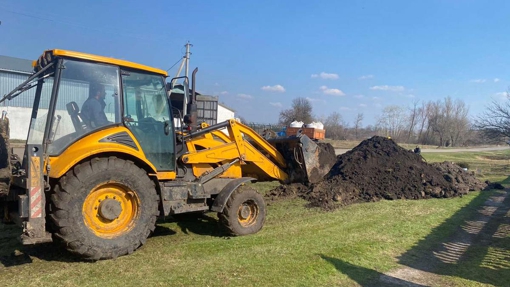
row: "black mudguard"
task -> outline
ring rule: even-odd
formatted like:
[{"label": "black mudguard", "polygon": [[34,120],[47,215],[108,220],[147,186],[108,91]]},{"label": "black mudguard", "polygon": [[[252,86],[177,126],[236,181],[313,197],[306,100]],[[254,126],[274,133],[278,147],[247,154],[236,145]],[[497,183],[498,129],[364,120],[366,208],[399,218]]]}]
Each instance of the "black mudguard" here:
[{"label": "black mudguard", "polygon": [[241,184],[255,180],[255,178],[247,177],[241,177],[243,178],[234,179],[227,184],[217,196],[214,201],[210,209],[213,211],[218,212],[222,212],[224,207],[226,204],[231,195]]}]

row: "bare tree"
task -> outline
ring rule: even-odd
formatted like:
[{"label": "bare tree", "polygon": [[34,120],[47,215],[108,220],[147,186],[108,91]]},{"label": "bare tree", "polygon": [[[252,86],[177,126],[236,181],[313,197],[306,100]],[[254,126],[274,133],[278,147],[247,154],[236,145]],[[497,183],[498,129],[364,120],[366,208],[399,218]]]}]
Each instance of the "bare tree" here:
[{"label": "bare tree", "polygon": [[354,122],[355,138],[357,140],[359,136],[359,130],[362,126],[363,117],[363,113],[358,113]]},{"label": "bare tree", "polygon": [[378,126],[386,136],[390,136],[396,140],[400,140],[405,132],[404,132],[406,128],[407,124],[407,117],[405,109],[399,106],[391,105],[384,108],[381,116],[378,121]]},{"label": "bare tree", "polygon": [[446,135],[447,133],[446,128],[447,116],[445,113],[445,109],[443,109],[440,101],[432,103],[430,107],[430,111],[428,120],[429,126],[433,133],[438,137],[439,141],[439,146],[443,146],[447,145],[446,142]]},{"label": "bare tree", "polygon": [[476,118],[474,126],[479,130],[486,139],[492,142],[497,142],[510,137],[510,92],[507,92],[507,100],[503,102],[494,100],[487,106],[485,111],[480,115]]},{"label": "bare tree", "polygon": [[458,99],[454,101],[449,97],[446,97],[443,101],[431,102],[428,106],[429,110],[428,117],[428,127],[437,137],[439,146],[454,146],[461,145],[462,136],[466,134],[469,130],[468,108],[462,100]]},{"label": "bare tree", "polygon": [[334,112],[328,116],[324,121],[323,123],[326,131],[326,137],[333,139],[343,139],[345,138],[344,131],[344,126],[342,117],[338,112]]},{"label": "bare tree", "polygon": [[419,118],[419,110],[418,105],[419,101],[415,101],[414,100],[413,105],[409,110],[409,117],[408,121],[409,125],[407,135],[407,143],[410,143],[411,141],[411,137],[414,133],[415,127]]},{"label": "bare tree", "polygon": [[282,110],[279,116],[279,123],[288,126],[291,122],[296,121],[301,121],[305,123],[305,124],[313,122],[312,111],[312,106],[309,100],[305,98],[299,97],[292,100],[292,106],[290,109]]},{"label": "bare tree", "polygon": [[418,131],[419,129],[418,136],[418,141],[422,143],[426,143],[424,142],[423,137],[424,131],[428,130],[428,120],[431,108],[431,102],[425,103],[424,101],[421,106],[418,110],[418,124],[419,126]]},{"label": "bare tree", "polygon": [[452,146],[456,146],[461,145],[464,140],[468,138],[468,134],[470,130],[470,122],[468,116],[469,110],[465,103],[462,100],[458,99],[454,101],[451,116],[451,122],[449,125],[449,135],[450,141]]}]

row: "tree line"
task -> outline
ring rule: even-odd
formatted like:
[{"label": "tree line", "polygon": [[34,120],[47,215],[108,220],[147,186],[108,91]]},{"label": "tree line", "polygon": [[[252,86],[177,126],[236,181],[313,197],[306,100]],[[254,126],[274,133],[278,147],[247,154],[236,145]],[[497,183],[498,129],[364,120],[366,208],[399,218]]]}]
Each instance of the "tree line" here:
[{"label": "tree line", "polygon": [[307,123],[314,121],[321,121],[324,125],[327,138],[339,140],[361,140],[377,135],[390,137],[399,142],[411,143],[419,145],[458,146],[475,145],[490,142],[500,142],[510,138],[510,100],[505,103],[494,101],[486,107],[486,111],[472,121],[469,116],[469,108],[463,100],[449,97],[435,101],[416,101],[410,106],[389,105],[383,108],[382,112],[377,118],[375,125],[363,125],[364,113],[358,113],[353,122],[349,123],[344,120],[339,112],[334,112],[326,117],[315,116],[310,101],[305,98],[300,97],[293,99],[291,108],[280,111],[278,123],[282,126],[288,126],[295,120]]}]

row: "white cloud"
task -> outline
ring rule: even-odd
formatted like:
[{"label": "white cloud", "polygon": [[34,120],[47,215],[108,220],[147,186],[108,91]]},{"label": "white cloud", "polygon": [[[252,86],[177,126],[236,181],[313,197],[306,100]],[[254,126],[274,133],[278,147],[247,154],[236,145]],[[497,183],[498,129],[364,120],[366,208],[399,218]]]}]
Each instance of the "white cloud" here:
[{"label": "white cloud", "polygon": [[220,86],[220,84],[219,83],[215,83],[214,86]]},{"label": "white cloud", "polygon": [[371,79],[375,77],[372,75],[364,75],[360,77],[357,79],[362,80]]},{"label": "white cloud", "polygon": [[339,78],[338,74],[332,73],[321,72],[320,74],[312,74],[311,77],[312,78],[332,79],[337,79]]},{"label": "white cloud", "polygon": [[283,105],[279,102],[269,102],[269,104],[275,107],[277,107],[281,108],[282,106]]},{"label": "white cloud", "polygon": [[352,110],[351,109],[347,107],[343,107],[343,106],[339,108],[339,110],[346,111]]},{"label": "white cloud", "polygon": [[364,95],[360,94],[359,95],[355,95],[354,97],[359,99],[364,98]]},{"label": "white cloud", "polygon": [[368,105],[364,104],[359,104],[359,106],[364,108],[365,107]]},{"label": "white cloud", "polygon": [[485,83],[486,81],[486,79],[474,79],[472,80],[471,81],[471,82],[476,83]]},{"label": "white cloud", "polygon": [[503,100],[507,100],[508,98],[508,93],[506,92],[499,92],[495,94],[496,97]]},{"label": "white cloud", "polygon": [[325,102],[325,101],[321,99],[315,98],[306,97],[307,100],[311,102]]},{"label": "white cloud", "polygon": [[263,86],[261,89],[265,91],[280,92],[285,92],[285,88],[282,86],[278,84],[277,85],[271,86]]},{"label": "white cloud", "polygon": [[333,89],[329,88],[326,86],[321,86],[320,89],[324,94],[338,96],[343,96],[346,94],[341,91],[342,90],[337,89]]},{"label": "white cloud", "polygon": [[385,85],[382,85],[378,86],[373,86],[369,88],[372,90],[376,90],[391,91],[396,92],[403,91],[406,89],[402,86],[393,86]]},{"label": "white cloud", "polygon": [[415,95],[414,94],[410,94],[406,96],[409,98],[415,98]]},{"label": "white cloud", "polygon": [[228,91],[224,91],[220,92],[220,95],[224,95],[228,94]]},{"label": "white cloud", "polygon": [[500,81],[500,79],[499,78],[495,78],[492,80],[496,83]]},{"label": "white cloud", "polygon": [[243,99],[252,99],[253,97],[251,95],[245,94],[238,94],[237,97]]},{"label": "white cloud", "polygon": [[379,100],[380,98],[381,97],[377,97],[375,96],[371,98],[374,100]]}]

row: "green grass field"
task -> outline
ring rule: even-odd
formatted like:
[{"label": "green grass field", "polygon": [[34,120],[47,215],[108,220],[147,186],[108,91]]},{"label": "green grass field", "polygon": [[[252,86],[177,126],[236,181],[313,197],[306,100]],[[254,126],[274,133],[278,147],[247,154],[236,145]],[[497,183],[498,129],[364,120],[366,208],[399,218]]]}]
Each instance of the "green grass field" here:
[{"label": "green grass field", "polygon": [[476,173],[479,178],[489,180],[495,182],[503,180],[510,174],[510,150],[505,150],[503,151],[479,152],[466,152],[444,153],[423,153],[423,157],[429,162],[434,162],[451,161],[457,163],[467,163],[469,166],[469,170]]},{"label": "green grass field", "polygon": [[[160,223],[155,233],[144,246],[131,255],[112,260],[93,263],[81,262],[52,244],[24,248],[14,239],[20,231],[11,225],[0,225],[0,286],[380,286],[374,283],[384,273],[402,267],[403,262],[419,261],[421,255],[434,246],[439,245],[452,235],[456,227],[462,224],[496,191],[472,192],[462,198],[415,200],[384,201],[351,205],[331,212],[304,208],[305,202],[299,199],[268,202],[268,213],[265,227],[257,234],[241,237],[227,237],[218,227],[215,215],[211,214],[201,218],[190,217],[178,222]],[[510,280],[509,257],[500,269],[491,269],[472,263],[449,266],[439,274],[442,286],[506,286]],[[423,154],[429,162],[446,160],[468,162],[471,170],[475,170],[481,176],[497,182],[506,179],[510,152],[499,152],[440,154]],[[276,183],[257,183],[256,186],[262,193],[277,185]],[[470,255],[475,258],[488,256],[486,250],[474,249]],[[490,270],[491,278],[482,277]]]}]

